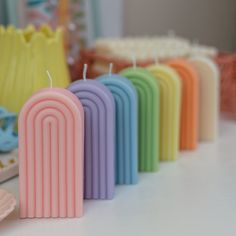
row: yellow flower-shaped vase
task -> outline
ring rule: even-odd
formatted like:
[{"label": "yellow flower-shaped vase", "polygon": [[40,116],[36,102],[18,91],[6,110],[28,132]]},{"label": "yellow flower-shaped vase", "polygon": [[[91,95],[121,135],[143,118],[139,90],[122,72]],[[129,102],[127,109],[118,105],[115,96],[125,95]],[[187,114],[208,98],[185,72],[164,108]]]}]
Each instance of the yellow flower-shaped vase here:
[{"label": "yellow flower-shaped vase", "polygon": [[65,55],[63,45],[63,33],[61,29],[57,29],[56,31],[52,31],[48,26],[43,26],[37,31],[33,26],[29,26],[25,29],[17,29],[11,26],[5,28],[0,26],[0,105],[8,109],[9,111],[18,113],[25,102],[33,93],[44,87],[49,87],[49,83],[46,72],[48,69],[53,79],[53,86],[58,87],[67,87],[69,83],[69,75],[65,59]]}]

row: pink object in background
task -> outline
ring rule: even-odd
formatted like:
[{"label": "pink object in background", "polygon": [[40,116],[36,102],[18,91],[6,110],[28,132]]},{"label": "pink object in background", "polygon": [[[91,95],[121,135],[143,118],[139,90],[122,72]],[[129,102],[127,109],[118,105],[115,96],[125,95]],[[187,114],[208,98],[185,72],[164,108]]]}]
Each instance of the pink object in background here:
[{"label": "pink object in background", "polygon": [[16,200],[14,196],[10,193],[3,189],[0,189],[0,221],[1,221],[11,213],[15,208],[16,204]]},{"label": "pink object in background", "polygon": [[80,101],[70,92],[64,89],[56,88],[52,88],[42,90],[31,97],[26,103],[22,109],[19,119],[19,163],[20,205],[20,218],[47,217],[80,217],[83,212],[83,161],[84,139],[84,112]]}]

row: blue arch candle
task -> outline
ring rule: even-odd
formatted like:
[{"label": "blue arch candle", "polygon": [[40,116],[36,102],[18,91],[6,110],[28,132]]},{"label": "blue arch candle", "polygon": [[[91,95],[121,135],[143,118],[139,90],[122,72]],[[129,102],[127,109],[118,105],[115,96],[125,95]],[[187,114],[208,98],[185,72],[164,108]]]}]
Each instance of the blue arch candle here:
[{"label": "blue arch candle", "polygon": [[112,74],[108,74],[97,78],[97,80],[104,84],[111,92],[115,100],[116,120],[116,155],[115,159],[116,173],[116,184],[133,184],[137,183],[138,179],[138,153],[137,148],[138,134],[137,130],[138,124],[138,110],[137,95],[136,90],[132,83],[127,79],[119,75]]}]

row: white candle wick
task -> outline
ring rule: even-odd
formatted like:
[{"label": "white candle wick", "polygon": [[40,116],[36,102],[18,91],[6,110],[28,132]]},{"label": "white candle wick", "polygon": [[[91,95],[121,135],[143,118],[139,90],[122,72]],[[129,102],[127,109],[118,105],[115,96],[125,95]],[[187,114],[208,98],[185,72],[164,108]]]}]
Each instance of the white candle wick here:
[{"label": "white candle wick", "polygon": [[83,73],[83,80],[85,81],[88,79],[86,78],[88,65],[86,64],[84,64]]},{"label": "white candle wick", "polygon": [[113,67],[113,63],[110,63],[109,66],[109,77],[112,76]]},{"label": "white candle wick", "polygon": [[47,69],[46,71],[50,84],[50,88],[54,87],[53,86],[53,81],[50,73]]},{"label": "white candle wick", "polygon": [[153,51],[154,63],[157,64],[158,64],[159,60],[158,59],[158,55],[157,50],[155,50]]},{"label": "white candle wick", "polygon": [[137,62],[135,54],[132,55],[132,60],[133,68],[136,69],[137,67]]}]

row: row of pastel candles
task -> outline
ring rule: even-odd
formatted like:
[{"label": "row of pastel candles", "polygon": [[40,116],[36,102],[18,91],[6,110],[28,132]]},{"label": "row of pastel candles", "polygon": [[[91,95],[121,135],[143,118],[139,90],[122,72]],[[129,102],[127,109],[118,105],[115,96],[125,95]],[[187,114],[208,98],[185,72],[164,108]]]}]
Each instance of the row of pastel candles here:
[{"label": "row of pastel candles", "polygon": [[20,171],[19,175],[20,189],[20,214],[21,218],[48,217],[80,217],[83,212],[83,199],[110,199],[114,198],[115,184],[136,184],[138,180],[138,171],[145,172],[157,171],[159,164],[159,160],[177,160],[179,150],[192,150],[197,147],[198,139],[211,141],[217,137],[218,85],[217,67],[208,58],[196,57],[188,61],[181,59],[169,61],[165,64],[156,64],[146,68],[133,67],[122,71],[119,75],[110,73],[94,80],[86,79],[86,73],[83,80],[79,80],[71,84],[67,89],[53,88],[43,89],[32,96],[25,104],[20,114],[19,121],[19,161]]}]

